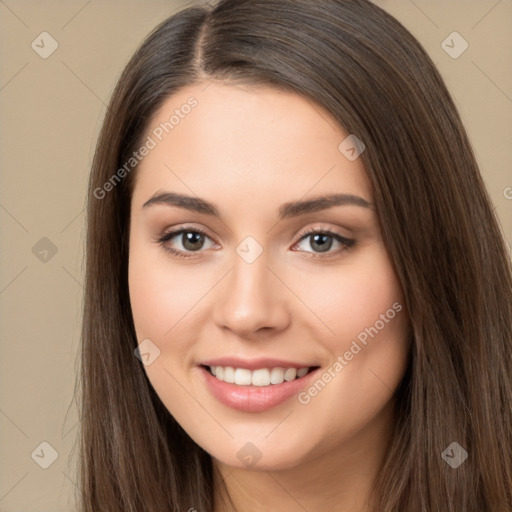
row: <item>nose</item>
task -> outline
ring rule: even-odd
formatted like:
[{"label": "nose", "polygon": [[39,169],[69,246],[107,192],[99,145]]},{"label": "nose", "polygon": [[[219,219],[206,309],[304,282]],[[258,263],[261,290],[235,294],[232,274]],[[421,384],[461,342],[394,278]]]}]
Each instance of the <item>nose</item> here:
[{"label": "nose", "polygon": [[264,253],[255,261],[249,264],[236,255],[233,267],[216,291],[214,319],[217,325],[224,330],[228,330],[245,339],[255,339],[265,333],[279,332],[287,328],[290,322],[289,294],[284,286],[268,267]]}]

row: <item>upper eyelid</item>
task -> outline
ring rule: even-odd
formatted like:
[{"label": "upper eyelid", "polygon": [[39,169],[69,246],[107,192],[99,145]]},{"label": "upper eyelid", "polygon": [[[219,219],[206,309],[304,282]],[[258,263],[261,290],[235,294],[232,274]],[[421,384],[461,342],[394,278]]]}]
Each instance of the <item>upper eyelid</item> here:
[{"label": "upper eyelid", "polygon": [[[203,228],[199,228],[192,225],[184,225],[163,230],[161,235],[158,236],[158,238],[162,238],[172,234],[174,236],[175,236],[183,232],[198,232],[203,234],[214,240],[216,237],[210,235],[207,229]],[[346,239],[350,239],[350,237],[336,232],[336,230],[330,227],[326,227],[317,225],[312,227],[299,230],[295,236],[300,238],[299,240],[308,235],[317,232],[340,236],[342,238]]]}]

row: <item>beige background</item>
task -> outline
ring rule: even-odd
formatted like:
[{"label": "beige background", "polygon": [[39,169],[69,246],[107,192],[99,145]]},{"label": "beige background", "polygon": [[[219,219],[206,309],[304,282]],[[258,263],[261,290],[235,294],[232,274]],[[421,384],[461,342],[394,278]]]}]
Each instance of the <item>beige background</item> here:
[{"label": "beige background", "polygon": [[[85,188],[95,142],[105,111],[105,106],[120,71],[145,35],[159,22],[187,3],[170,0],[132,1],[43,1],[0,0],[0,42],[1,176],[0,203],[1,240],[0,299],[1,313],[0,402],[0,512],[53,512],[74,510],[73,495],[76,479],[72,450],[76,434],[77,416],[73,396],[81,310]],[[397,17],[425,46],[440,70],[454,96],[469,133],[486,182],[508,241],[512,238],[512,31],[512,2],[508,0],[380,0],[376,2]],[[469,43],[469,48],[455,60],[444,51],[440,43],[455,30]],[[30,47],[33,40],[45,30],[58,42],[58,49],[45,60]],[[37,447],[35,460],[41,461],[40,443],[48,442],[59,454],[49,469],[42,469],[30,456]],[[38,242],[45,236],[58,251],[53,255],[48,241]],[[46,458],[50,451],[43,447]]]}]

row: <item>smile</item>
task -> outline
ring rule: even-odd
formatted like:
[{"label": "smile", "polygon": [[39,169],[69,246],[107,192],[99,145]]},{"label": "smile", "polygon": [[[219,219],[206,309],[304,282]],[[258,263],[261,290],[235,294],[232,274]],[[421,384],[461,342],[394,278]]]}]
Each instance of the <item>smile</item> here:
[{"label": "smile", "polygon": [[199,365],[203,382],[208,390],[218,402],[230,408],[245,412],[261,412],[269,410],[285,402],[309,386],[320,368],[319,366],[306,366],[302,364],[296,364],[272,360],[263,360],[250,362],[231,359],[229,360],[224,359],[219,361],[203,363]]}]

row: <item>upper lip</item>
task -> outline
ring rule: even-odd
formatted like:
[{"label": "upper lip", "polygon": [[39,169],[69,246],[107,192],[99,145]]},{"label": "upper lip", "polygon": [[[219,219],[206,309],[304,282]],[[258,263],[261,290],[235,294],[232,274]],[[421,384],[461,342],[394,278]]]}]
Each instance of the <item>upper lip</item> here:
[{"label": "upper lip", "polygon": [[242,359],[234,357],[221,357],[223,358],[210,359],[202,362],[199,364],[206,366],[216,366],[240,368],[251,370],[266,368],[282,367],[283,368],[309,368],[317,365],[306,363],[302,363],[294,361],[287,361],[279,359],[269,358]]}]

